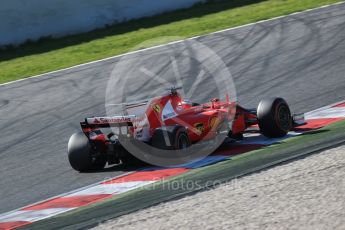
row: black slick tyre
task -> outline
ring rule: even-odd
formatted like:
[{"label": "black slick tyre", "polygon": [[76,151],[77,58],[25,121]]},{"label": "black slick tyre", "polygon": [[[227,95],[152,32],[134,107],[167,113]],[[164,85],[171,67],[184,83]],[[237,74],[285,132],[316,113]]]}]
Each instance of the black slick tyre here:
[{"label": "black slick tyre", "polygon": [[83,172],[103,169],[107,161],[106,158],[100,157],[96,157],[98,158],[93,157],[92,154],[94,150],[85,134],[81,132],[80,132],[73,134],[70,138],[68,144],[68,157],[71,167],[77,171]]},{"label": "black slick tyre", "polygon": [[275,138],[284,136],[288,133],[292,126],[292,118],[289,106],[284,99],[280,98],[268,98],[270,99],[265,99],[260,102],[257,109],[257,115],[258,123],[261,133],[267,137]]}]

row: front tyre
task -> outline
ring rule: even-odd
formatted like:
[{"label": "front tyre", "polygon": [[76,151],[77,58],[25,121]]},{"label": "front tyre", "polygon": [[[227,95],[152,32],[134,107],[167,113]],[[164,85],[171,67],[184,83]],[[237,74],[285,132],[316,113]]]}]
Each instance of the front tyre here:
[{"label": "front tyre", "polygon": [[292,127],[292,118],[289,106],[284,99],[280,98],[272,98],[268,99],[265,99],[260,102],[257,109],[257,115],[258,123],[261,133],[267,137],[273,138],[282,137],[288,133]]},{"label": "front tyre", "polygon": [[68,144],[68,157],[71,167],[77,171],[83,172],[88,171],[99,170],[103,169],[106,163],[106,159],[101,157],[94,157],[93,154],[94,150],[91,145],[88,139],[83,132],[79,132],[74,134],[70,137]]}]

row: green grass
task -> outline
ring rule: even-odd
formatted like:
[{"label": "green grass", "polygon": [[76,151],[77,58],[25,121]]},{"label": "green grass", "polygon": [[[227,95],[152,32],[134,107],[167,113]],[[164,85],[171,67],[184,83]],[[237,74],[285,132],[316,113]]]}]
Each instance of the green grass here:
[{"label": "green grass", "polygon": [[37,42],[31,42],[15,48],[11,47],[5,50],[0,50],[0,83],[2,83],[52,71],[128,52],[136,46],[149,39],[156,38],[163,36],[175,36],[175,38],[162,39],[154,44],[146,44],[145,47],[173,41],[176,37],[185,38],[200,35],[257,21],[291,13],[342,1],[338,0],[229,0],[227,1],[211,1],[205,4],[200,4],[188,9],[175,11],[152,17],[135,20],[98,30],[88,33],[65,37],[60,39],[43,39]]}]

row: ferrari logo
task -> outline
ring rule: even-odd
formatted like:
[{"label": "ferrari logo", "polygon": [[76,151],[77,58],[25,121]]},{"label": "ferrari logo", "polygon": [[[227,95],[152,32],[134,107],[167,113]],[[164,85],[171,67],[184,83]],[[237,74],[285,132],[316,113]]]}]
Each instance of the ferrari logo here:
[{"label": "ferrari logo", "polygon": [[160,105],[156,104],[157,105],[153,105],[152,107],[155,112],[160,113],[161,109]]},{"label": "ferrari logo", "polygon": [[197,131],[197,135],[201,135],[204,131],[204,127],[203,123],[198,123],[194,124],[194,126],[195,127]]}]

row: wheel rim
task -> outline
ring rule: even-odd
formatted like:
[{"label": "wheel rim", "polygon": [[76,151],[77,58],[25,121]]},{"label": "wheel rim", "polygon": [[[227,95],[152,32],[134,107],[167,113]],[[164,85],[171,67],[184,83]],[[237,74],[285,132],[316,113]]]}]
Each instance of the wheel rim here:
[{"label": "wheel rim", "polygon": [[181,135],[178,142],[179,148],[179,149],[183,149],[181,150],[187,149],[188,145],[188,141],[185,135]]},{"label": "wheel rim", "polygon": [[280,106],[278,110],[278,119],[280,128],[286,131],[288,131],[290,128],[290,123],[291,119],[289,109],[285,106]]}]

